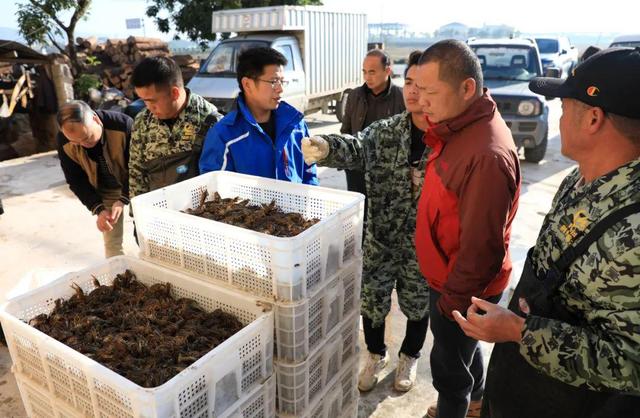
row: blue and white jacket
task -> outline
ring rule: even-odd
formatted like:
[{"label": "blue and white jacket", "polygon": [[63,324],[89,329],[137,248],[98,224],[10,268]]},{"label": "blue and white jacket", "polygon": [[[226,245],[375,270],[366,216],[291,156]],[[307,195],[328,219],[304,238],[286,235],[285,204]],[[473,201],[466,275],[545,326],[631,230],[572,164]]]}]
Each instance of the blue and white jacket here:
[{"label": "blue and white jacket", "polygon": [[310,135],[302,114],[286,102],[281,102],[273,114],[275,118],[276,136],[275,144],[255,120],[245,103],[241,94],[237,101],[237,109],[229,113],[209,130],[205,138],[199,164],[201,174],[212,171],[223,170],[305,184],[318,185],[315,163],[310,166],[305,163],[301,148],[301,139]]}]

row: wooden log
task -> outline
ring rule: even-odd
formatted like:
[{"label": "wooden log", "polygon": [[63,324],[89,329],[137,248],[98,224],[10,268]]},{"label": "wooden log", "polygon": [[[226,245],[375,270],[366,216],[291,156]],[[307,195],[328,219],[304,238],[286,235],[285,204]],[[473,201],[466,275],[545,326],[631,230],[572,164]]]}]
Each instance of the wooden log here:
[{"label": "wooden log", "polygon": [[173,55],[172,58],[179,66],[187,66],[193,64],[197,63],[196,62],[195,58],[191,55]]},{"label": "wooden log", "polygon": [[125,63],[127,60],[127,56],[124,55],[120,53],[119,53],[112,56],[112,59],[114,63],[119,64]]},{"label": "wooden log", "polygon": [[164,42],[156,42],[154,43],[145,43],[129,44],[132,50],[137,51],[161,50],[169,51],[168,50],[168,44]]},{"label": "wooden log", "polygon": [[81,44],[83,48],[88,49],[91,51],[96,48],[97,43],[97,39],[94,35],[84,39],[82,43]]},{"label": "wooden log", "polygon": [[133,36],[129,36],[126,40],[128,44],[144,43],[163,42],[161,39],[157,38],[147,37]]},{"label": "wooden log", "polygon": [[108,47],[112,46],[116,46],[123,43],[127,43],[125,39],[113,38],[109,38],[108,40],[107,38],[106,44]]},{"label": "wooden log", "polygon": [[170,54],[166,51],[160,50],[152,50],[148,51],[144,51],[136,54],[140,54],[143,57],[148,57],[167,56],[167,58]]}]

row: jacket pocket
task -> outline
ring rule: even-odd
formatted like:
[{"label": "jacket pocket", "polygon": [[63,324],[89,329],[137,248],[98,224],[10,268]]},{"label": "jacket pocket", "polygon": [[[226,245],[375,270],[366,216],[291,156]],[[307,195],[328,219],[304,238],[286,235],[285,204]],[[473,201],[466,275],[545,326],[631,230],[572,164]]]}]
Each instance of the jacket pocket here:
[{"label": "jacket pocket", "polygon": [[438,237],[439,233],[440,221],[440,210],[436,210],[436,213],[433,220],[432,224],[429,229],[434,248],[435,249],[445,265],[445,266],[449,266],[449,258],[441,246]]},{"label": "jacket pocket", "polygon": [[155,190],[175,183],[180,179],[184,179],[184,174],[188,173],[190,168],[190,164],[192,157],[192,151],[185,151],[167,156],[159,157],[145,162],[143,166],[144,173],[149,180],[150,190]]}]

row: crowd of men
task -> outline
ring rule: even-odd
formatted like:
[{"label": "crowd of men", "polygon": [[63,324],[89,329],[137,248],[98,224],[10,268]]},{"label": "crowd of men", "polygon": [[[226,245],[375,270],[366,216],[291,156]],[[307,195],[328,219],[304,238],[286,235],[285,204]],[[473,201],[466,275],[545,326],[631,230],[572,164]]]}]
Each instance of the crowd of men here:
[{"label": "crowd of men", "polygon": [[[96,218],[97,228],[103,233],[106,257],[122,254],[122,222],[130,198],[208,171],[224,170],[317,186],[316,164],[345,169],[349,189],[366,195],[361,308],[366,350],[358,385],[362,392],[372,391],[389,360],[384,335],[394,287],[407,322],[393,388],[404,393],[415,385],[418,359],[430,324],[434,339],[429,363],[438,399],[427,411],[428,418],[632,417],[640,411],[640,76],[640,48],[613,48],[594,52],[565,79],[534,78],[529,85],[534,93],[563,100],[560,127],[562,153],[576,162],[578,167],[562,181],[507,309],[498,305],[512,273],[509,245],[522,182],[517,147],[483,80],[481,65],[473,51],[464,42],[445,40],[410,55],[402,89],[391,83],[391,60],[383,50],[369,51],[363,61],[364,84],[350,93],[340,134],[311,136],[302,114],[284,101],[286,57],[267,46],[244,51],[237,63],[238,96],[235,109],[223,117],[212,104],[185,87],[178,66],[168,57],[145,58],[133,71],[132,82],[145,107],[133,120],[124,114],[95,110],[79,100],[64,104],[58,113],[60,162],[70,188]],[[486,375],[478,340],[496,342]]]}]

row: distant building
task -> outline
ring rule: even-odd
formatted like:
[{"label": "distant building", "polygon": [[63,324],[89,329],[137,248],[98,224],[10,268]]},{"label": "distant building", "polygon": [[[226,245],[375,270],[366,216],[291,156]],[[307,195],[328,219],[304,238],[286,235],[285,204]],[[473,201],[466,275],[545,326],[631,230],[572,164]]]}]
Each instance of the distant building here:
[{"label": "distant building", "polygon": [[446,25],[442,26],[436,30],[434,34],[436,38],[445,39],[451,39],[466,40],[469,36],[470,28],[466,25],[457,22],[453,22]]},{"label": "distant building", "polygon": [[517,36],[519,33],[514,27],[506,25],[485,25],[480,28],[469,28],[469,37],[486,38],[507,38],[511,36]]},{"label": "distant building", "polygon": [[440,39],[451,39],[466,40],[470,37],[483,38],[507,38],[513,36],[518,36],[519,32],[514,27],[506,25],[484,25],[480,28],[474,27],[470,27],[461,23],[453,22],[441,27],[435,31],[435,38]]},{"label": "distant building", "polygon": [[408,32],[408,25],[399,23],[368,23],[369,40],[379,40],[383,39],[387,37],[406,37]]}]

